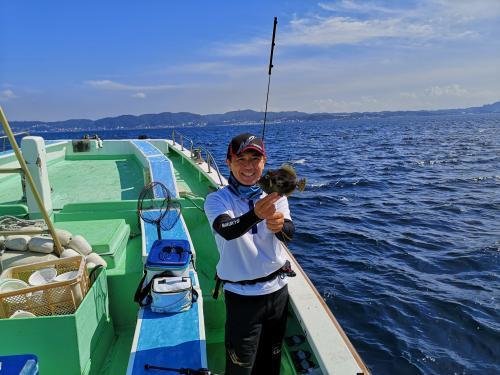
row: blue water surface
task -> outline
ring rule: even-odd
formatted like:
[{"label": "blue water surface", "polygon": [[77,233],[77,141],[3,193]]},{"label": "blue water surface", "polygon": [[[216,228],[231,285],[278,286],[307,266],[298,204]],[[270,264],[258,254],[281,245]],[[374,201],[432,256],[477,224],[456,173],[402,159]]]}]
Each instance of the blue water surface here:
[{"label": "blue water surface", "polygon": [[[339,321],[373,374],[500,374],[500,271],[500,114],[486,115],[440,116],[415,116],[299,123],[268,124],[265,137],[268,154],[268,167],[276,167],[285,162],[293,163],[299,176],[307,178],[306,191],[294,194],[289,198],[297,233],[290,247]],[[243,131],[262,133],[261,125],[217,126],[175,128],[210,149],[218,161],[223,173],[227,174],[224,159],[229,138]],[[172,128],[98,132],[103,139],[130,137],[146,134],[153,138],[171,138]],[[81,133],[44,133],[46,139],[80,137]]]}]

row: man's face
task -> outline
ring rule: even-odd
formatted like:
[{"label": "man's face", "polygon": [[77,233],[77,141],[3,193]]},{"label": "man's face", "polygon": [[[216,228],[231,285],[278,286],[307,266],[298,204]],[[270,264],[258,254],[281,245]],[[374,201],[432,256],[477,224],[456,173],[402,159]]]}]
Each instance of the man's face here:
[{"label": "man's face", "polygon": [[226,161],[229,168],[237,180],[244,185],[254,185],[260,178],[263,172],[266,160],[264,156],[252,150],[248,150],[238,155],[233,155],[230,160]]}]

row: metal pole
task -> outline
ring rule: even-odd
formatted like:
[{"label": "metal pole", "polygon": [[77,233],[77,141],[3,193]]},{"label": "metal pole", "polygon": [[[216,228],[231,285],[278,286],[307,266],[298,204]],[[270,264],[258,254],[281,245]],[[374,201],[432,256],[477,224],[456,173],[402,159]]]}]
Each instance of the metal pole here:
[{"label": "metal pole", "polygon": [[22,169],[20,168],[3,168],[5,169],[0,169],[0,174],[4,174],[21,173],[22,171]]},{"label": "metal pole", "polygon": [[60,256],[63,250],[60,242],[56,234],[55,228],[46,210],[39,194],[37,190],[33,179],[29,171],[23,156],[18,146],[9,124],[1,106],[0,107],[0,120],[2,124],[4,131],[7,136],[14,151],[31,189],[33,193],[35,199],[41,212],[45,222],[53,239],[55,247],[55,251],[58,256]]}]

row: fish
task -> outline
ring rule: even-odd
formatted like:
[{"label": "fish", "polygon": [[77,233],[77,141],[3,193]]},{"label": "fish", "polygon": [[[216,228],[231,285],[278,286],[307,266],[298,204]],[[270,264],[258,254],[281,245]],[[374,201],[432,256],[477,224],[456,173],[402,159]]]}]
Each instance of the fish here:
[{"label": "fish", "polygon": [[298,179],[293,167],[289,164],[283,164],[279,169],[273,170],[269,170],[261,177],[257,183],[267,194],[271,194],[272,192],[276,192],[282,196],[289,196],[296,189],[300,191],[304,191],[306,183],[306,178]]}]

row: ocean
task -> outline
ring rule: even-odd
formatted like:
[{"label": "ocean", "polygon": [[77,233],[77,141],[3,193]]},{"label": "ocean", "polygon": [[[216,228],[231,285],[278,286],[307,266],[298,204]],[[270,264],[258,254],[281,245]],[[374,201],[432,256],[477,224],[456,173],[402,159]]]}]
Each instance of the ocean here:
[{"label": "ocean", "polygon": [[[268,124],[265,135],[269,168],[275,168],[286,162],[293,164],[299,176],[307,178],[306,191],[294,193],[289,199],[293,218],[297,231],[290,248],[317,288],[373,374],[500,374],[500,114],[487,115],[415,116],[313,122]],[[228,141],[233,135],[248,131],[261,134],[262,125],[223,125],[217,126],[175,128],[187,137],[211,150],[224,174],[228,173],[224,160]],[[152,138],[171,138],[173,128],[97,132],[102,139],[130,137],[146,134]],[[43,133],[46,139],[80,138],[84,133]]]}]

